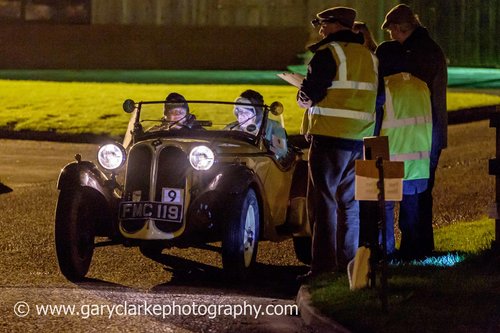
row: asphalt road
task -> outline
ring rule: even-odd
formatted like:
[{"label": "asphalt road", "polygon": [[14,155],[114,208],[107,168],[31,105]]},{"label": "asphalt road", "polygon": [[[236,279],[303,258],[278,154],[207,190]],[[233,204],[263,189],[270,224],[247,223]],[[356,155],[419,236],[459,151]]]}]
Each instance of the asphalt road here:
[{"label": "asphalt road", "polygon": [[[221,270],[221,261],[217,250],[220,244],[213,244],[215,251],[195,249],[167,249],[157,261],[141,256],[137,248],[126,248],[122,246],[102,247],[96,249],[87,282],[79,284],[70,283],[59,272],[54,247],[54,211],[58,194],[56,183],[60,169],[78,153],[85,159],[93,160],[96,146],[92,145],[8,140],[0,140],[0,182],[14,190],[0,196],[0,295],[2,302],[0,309],[0,331],[21,332],[37,331],[78,332],[86,331],[131,332],[312,332],[294,312],[294,300],[299,287],[294,278],[308,269],[295,259],[291,242],[276,243],[264,242],[260,244],[256,270],[250,279],[244,283],[224,280]],[[65,306],[58,309],[67,313],[42,314],[48,305]]]}]

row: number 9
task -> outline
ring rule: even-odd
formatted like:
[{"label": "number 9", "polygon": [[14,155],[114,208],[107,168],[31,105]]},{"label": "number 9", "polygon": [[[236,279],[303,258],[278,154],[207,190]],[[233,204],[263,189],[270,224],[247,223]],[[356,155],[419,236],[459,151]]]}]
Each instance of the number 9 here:
[{"label": "number 9", "polygon": [[170,199],[170,202],[174,202],[177,196],[176,192],[174,190],[170,190],[167,194],[167,195]]}]

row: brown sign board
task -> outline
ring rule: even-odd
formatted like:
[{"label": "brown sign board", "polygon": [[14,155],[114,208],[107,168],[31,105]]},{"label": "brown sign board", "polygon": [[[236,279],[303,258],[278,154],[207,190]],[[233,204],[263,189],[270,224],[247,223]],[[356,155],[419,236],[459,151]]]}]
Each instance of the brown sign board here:
[{"label": "brown sign board", "polygon": [[[379,189],[378,189],[377,184],[379,180],[379,170],[376,165],[376,160],[357,160],[355,163],[355,199],[358,200],[374,201],[378,200]],[[402,188],[404,173],[404,162],[393,162],[384,160],[382,164],[384,176],[385,201],[402,201]]]},{"label": "brown sign board", "polygon": [[364,156],[365,160],[357,160],[355,163],[355,196],[356,200],[361,200],[374,201],[378,200],[379,190],[377,185],[379,181],[379,170],[376,164],[377,159],[382,158],[382,166],[384,178],[384,190],[385,200],[390,201],[402,201],[402,187],[404,175],[404,162],[396,162],[390,161],[388,138],[387,136],[374,136],[363,138],[364,150]]}]

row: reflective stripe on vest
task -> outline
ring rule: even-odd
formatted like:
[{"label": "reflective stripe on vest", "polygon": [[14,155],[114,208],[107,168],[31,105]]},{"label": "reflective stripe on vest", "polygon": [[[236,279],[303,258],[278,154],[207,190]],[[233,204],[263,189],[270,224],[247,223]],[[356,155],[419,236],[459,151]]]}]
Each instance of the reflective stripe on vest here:
[{"label": "reflective stripe on vest", "polygon": [[370,121],[374,121],[374,114],[370,114],[365,112],[360,111],[356,111],[344,109],[336,109],[314,106],[310,108],[310,114],[337,117],[353,119],[359,120]]},{"label": "reflective stripe on vest", "polygon": [[384,120],[382,127],[383,129],[392,128],[396,128],[406,126],[424,124],[428,123],[432,123],[432,115],[428,115],[430,116],[417,116],[419,117],[400,119]]},{"label": "reflective stripe on vest", "polygon": [[430,151],[423,151],[419,152],[402,154],[391,154],[390,156],[390,160],[393,161],[401,161],[412,160],[429,159],[430,157]]},{"label": "reflective stripe on vest", "polygon": [[[376,57],[367,49],[363,45],[354,43],[340,43],[333,42],[327,46],[330,50],[337,65],[337,72],[324,98],[314,106],[309,109],[303,120],[302,133],[314,134],[347,139],[360,140],[364,137],[373,135],[375,112],[375,104],[378,82],[377,73],[378,69]],[[350,63],[355,65],[360,67],[350,67]]]},{"label": "reflective stripe on vest", "polygon": [[[377,91],[378,84],[370,83],[369,82],[351,81],[347,80],[347,62],[346,58],[345,53],[342,48],[338,43],[334,42],[330,44],[335,50],[340,61],[340,63],[338,66],[338,81],[333,81],[329,89],[351,89],[360,90]],[[372,61],[377,73],[378,73],[378,60],[371,52]]]},{"label": "reflective stripe on vest", "polygon": [[377,91],[377,84],[367,83],[367,82],[345,81],[337,81],[333,83],[332,84],[328,89],[353,89],[360,90]]}]

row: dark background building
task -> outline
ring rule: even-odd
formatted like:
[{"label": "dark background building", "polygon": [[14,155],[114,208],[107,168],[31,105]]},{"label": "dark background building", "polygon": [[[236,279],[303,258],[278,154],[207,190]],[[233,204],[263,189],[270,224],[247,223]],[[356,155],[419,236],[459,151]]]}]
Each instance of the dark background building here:
[{"label": "dark background building", "polygon": [[[379,28],[387,11],[399,2],[392,0],[370,1],[362,0],[340,1],[310,0],[0,0],[0,69],[19,68],[120,69],[284,69],[288,65],[301,63],[298,55],[304,52],[306,45],[318,37],[309,22],[316,12],[329,7],[340,5],[352,6],[358,10],[358,18],[366,22],[379,42],[388,37]],[[411,5],[445,51],[451,66],[499,67],[500,44],[496,41],[500,33],[500,0],[407,0],[407,4]]]}]

